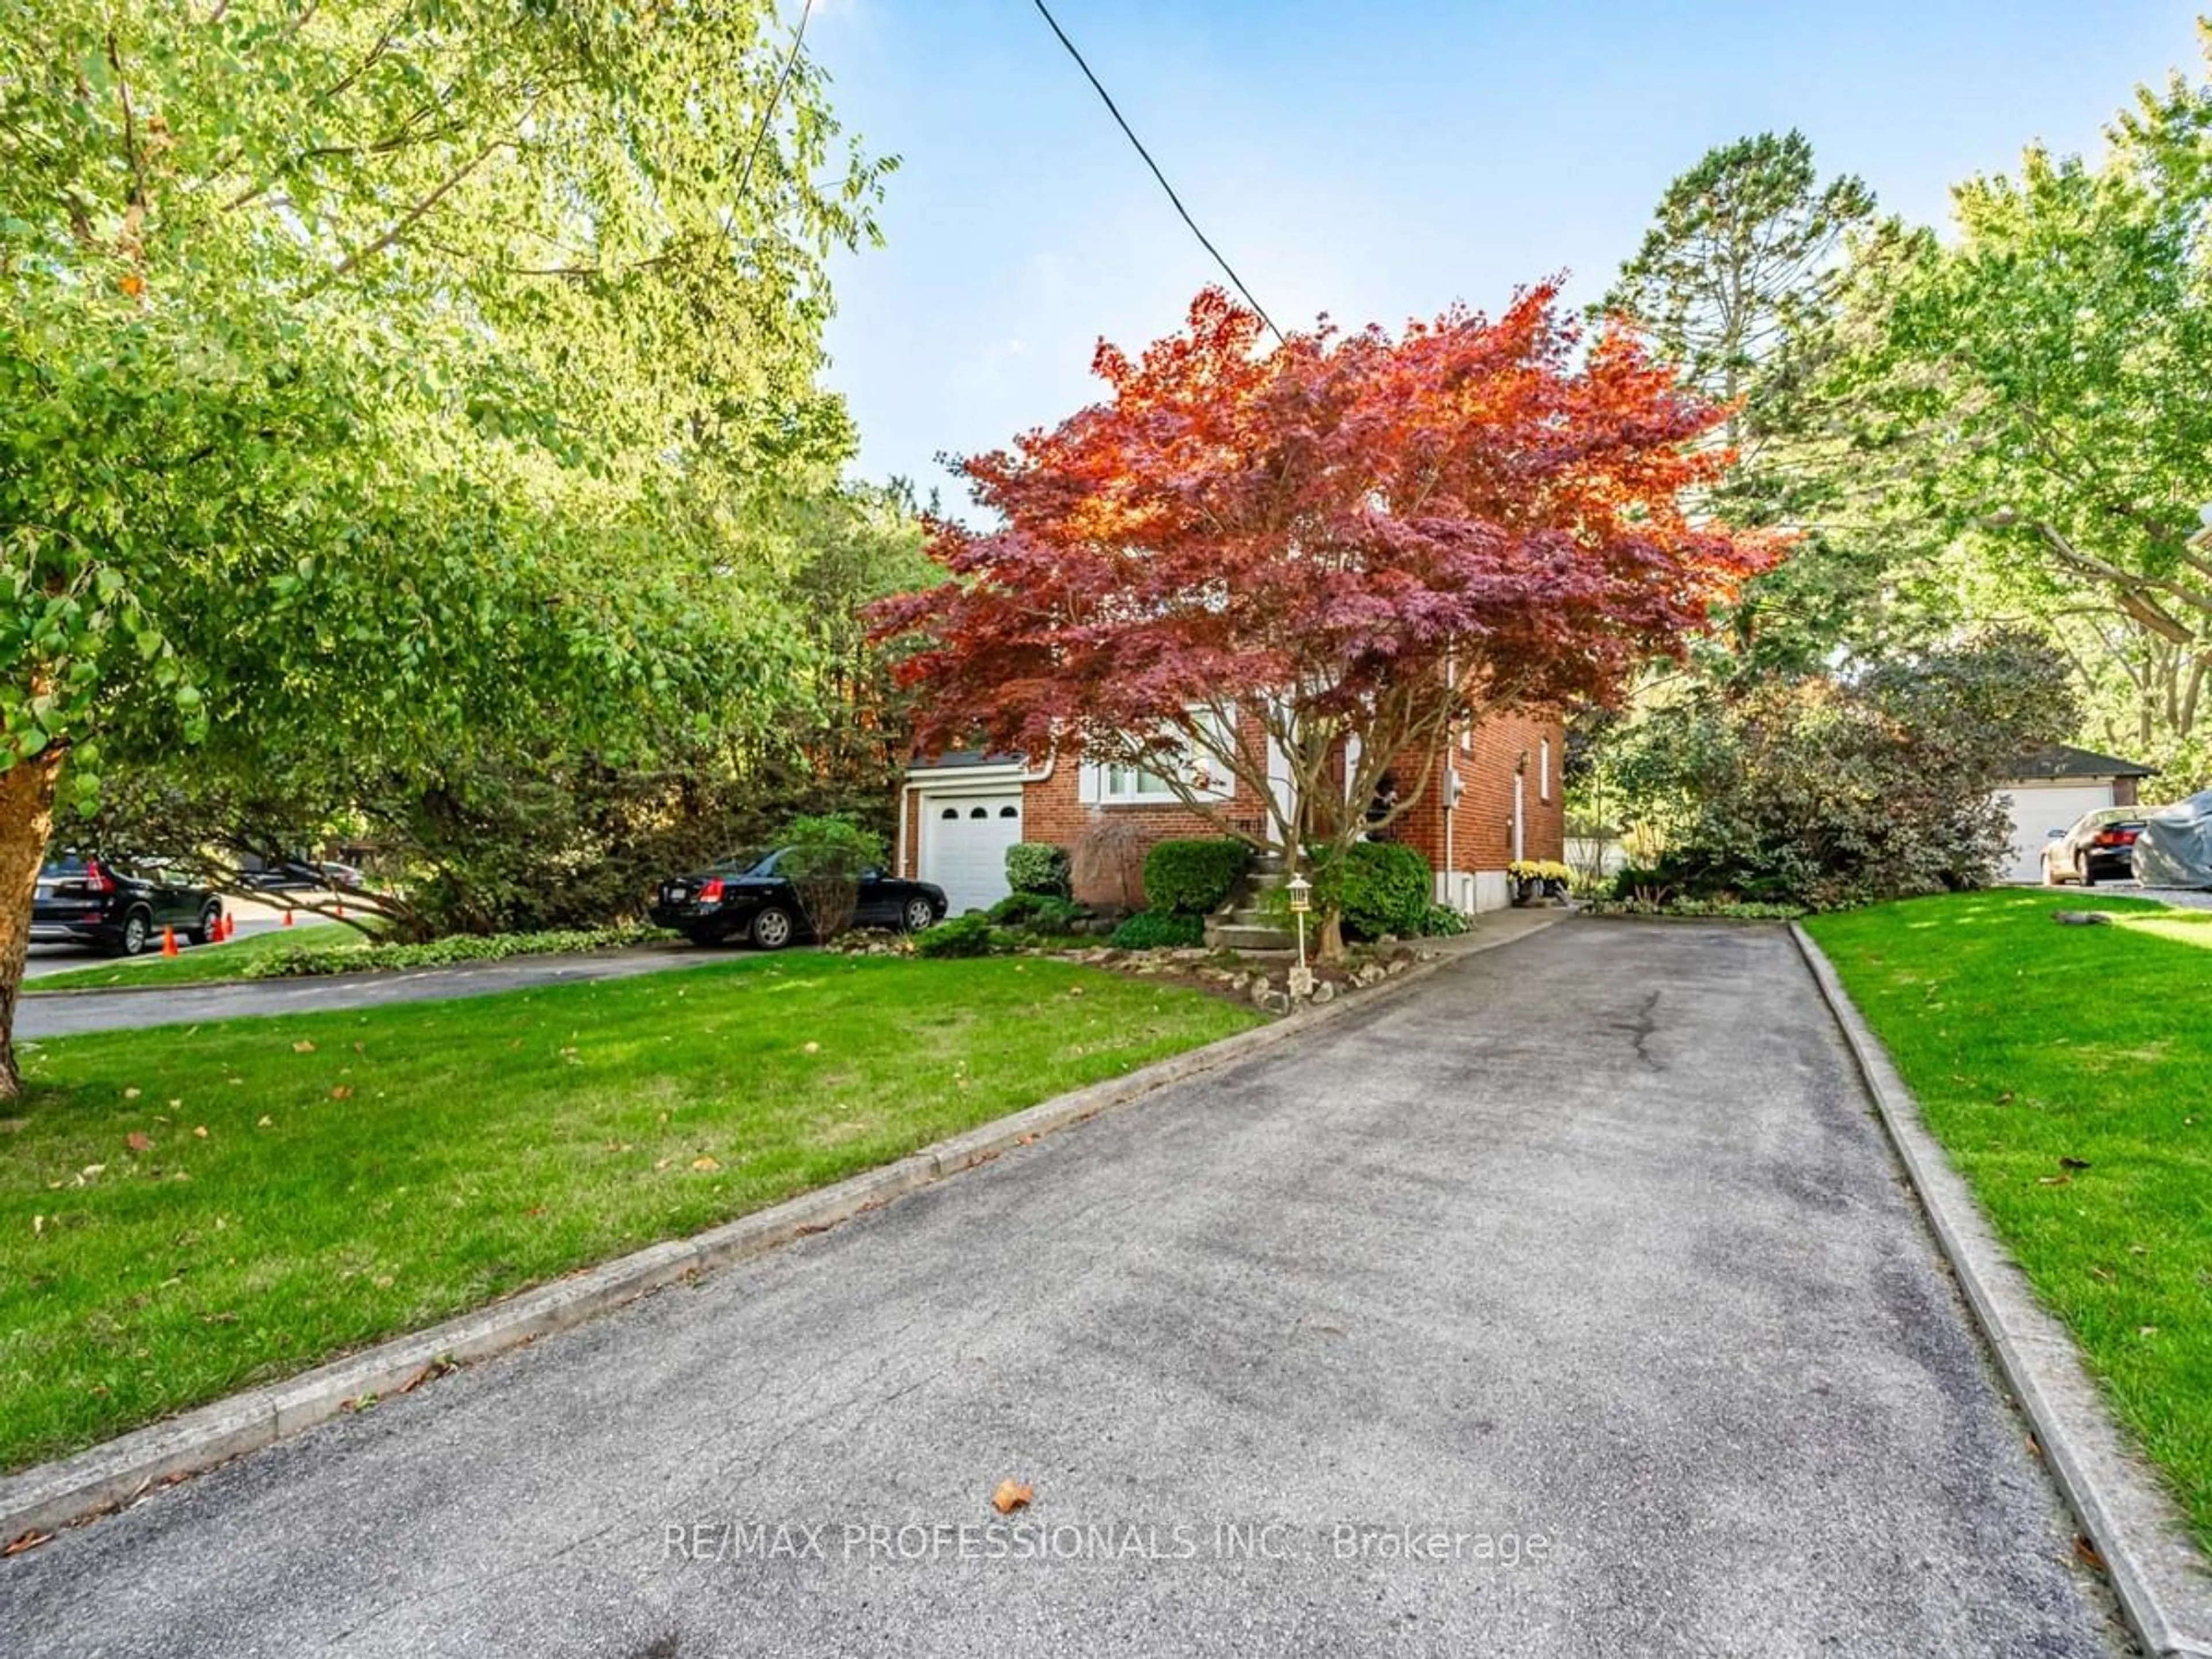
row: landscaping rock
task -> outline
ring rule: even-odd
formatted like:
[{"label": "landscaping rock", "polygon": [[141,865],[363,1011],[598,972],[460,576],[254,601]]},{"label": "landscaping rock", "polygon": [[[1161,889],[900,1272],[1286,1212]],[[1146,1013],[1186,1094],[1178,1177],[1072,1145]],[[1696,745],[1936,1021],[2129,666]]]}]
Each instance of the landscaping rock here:
[{"label": "landscaping rock", "polygon": [[2108,926],[2112,924],[2114,918],[2110,913],[2057,910],[2052,913],[2052,921],[2062,925],[2078,926]]},{"label": "landscaping rock", "polygon": [[1334,982],[1324,981],[1316,985],[1312,994],[1311,1000],[1316,1004],[1326,1004],[1333,1001],[1337,994],[1337,988]]}]

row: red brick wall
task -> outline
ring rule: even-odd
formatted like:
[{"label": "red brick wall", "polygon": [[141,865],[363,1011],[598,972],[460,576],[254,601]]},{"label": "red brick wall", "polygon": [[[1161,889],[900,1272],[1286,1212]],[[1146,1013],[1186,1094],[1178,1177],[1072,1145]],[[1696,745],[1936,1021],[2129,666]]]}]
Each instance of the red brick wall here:
[{"label": "red brick wall", "polygon": [[[1083,766],[1079,757],[1061,756],[1048,778],[1026,785],[1024,796],[1024,840],[1055,844],[1078,853],[1085,835],[1094,825],[1110,822],[1134,826],[1145,848],[1164,839],[1216,837],[1226,833],[1222,824],[1177,803],[1133,805],[1085,802],[1080,799]],[[1087,868],[1079,855],[1076,861],[1076,898],[1089,904],[1118,907],[1124,903],[1142,904],[1140,850],[1126,872]],[[1266,804],[1241,781],[1217,810],[1240,825],[1263,835],[1272,831]],[[1267,738],[1257,715],[1245,715],[1239,739],[1249,754],[1264,757]]]},{"label": "red brick wall", "polygon": [[[1437,871],[1503,871],[1511,860],[1512,781],[1518,764],[1523,781],[1524,857],[1559,861],[1564,856],[1563,726],[1554,718],[1521,714],[1493,716],[1474,727],[1468,747],[1455,734],[1447,753],[1462,786],[1459,801],[1450,811],[1449,862],[1446,857],[1446,779],[1441,764],[1431,775],[1425,798],[1394,827],[1396,836],[1421,852]],[[1410,787],[1419,774],[1417,757],[1397,769],[1401,788]],[[1548,784],[1544,778],[1544,744],[1550,744]]]}]

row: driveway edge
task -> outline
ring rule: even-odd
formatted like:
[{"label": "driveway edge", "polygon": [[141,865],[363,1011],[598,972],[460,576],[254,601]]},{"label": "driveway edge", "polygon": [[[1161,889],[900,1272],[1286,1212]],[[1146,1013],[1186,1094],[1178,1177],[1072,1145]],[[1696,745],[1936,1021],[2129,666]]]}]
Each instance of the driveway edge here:
[{"label": "driveway edge", "polygon": [[1915,1100],[1884,1048],[1844,990],[1831,963],[1798,923],[1790,929],[1840,1030],[1932,1229],[2008,1384],[2030,1419],[2047,1465],[2089,1540],[2102,1557],[2124,1617],[2154,1659],[2212,1659],[2212,1578],[2179,1511],[2114,1421],[2068,1331],[2039,1301],[2025,1273],[2004,1249],[1967,1185],[1925,1126]]},{"label": "driveway edge", "polygon": [[409,1392],[455,1364],[485,1358],[574,1325],[698,1273],[748,1260],[884,1206],[897,1197],[994,1160],[1003,1153],[1191,1078],[1248,1059],[1355,1011],[1370,1011],[1459,958],[1517,941],[1571,915],[1563,909],[1488,938],[1466,935],[1374,989],[1315,1006],[1024,1109],[878,1167],[683,1239],[663,1242],[295,1376],[198,1407],[71,1455],[0,1479],[0,1546],[125,1508],[149,1492],[397,1393]]}]

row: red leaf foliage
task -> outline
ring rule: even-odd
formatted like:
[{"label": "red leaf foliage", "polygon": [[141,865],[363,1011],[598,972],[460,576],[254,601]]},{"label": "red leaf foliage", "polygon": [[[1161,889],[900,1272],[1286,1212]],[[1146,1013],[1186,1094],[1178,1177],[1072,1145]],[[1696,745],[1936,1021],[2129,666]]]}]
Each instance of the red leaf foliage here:
[{"label": "red leaf foliage", "polygon": [[1399,335],[1320,328],[1262,352],[1259,318],[1216,289],[1199,295],[1185,328],[1133,359],[1103,343],[1093,362],[1108,398],[961,467],[1003,527],[985,533],[939,522],[931,547],[950,580],[878,608],[878,634],[913,643],[902,678],[922,689],[917,735],[931,748],[976,740],[1030,753],[1179,723],[1188,704],[1267,694],[1303,749],[1354,733],[1389,751],[1484,708],[1550,707],[1613,696],[1636,666],[1682,648],[1716,602],[1772,556],[1765,541],[1692,518],[1683,505],[1728,462],[1711,433],[1722,416],[1621,332],[1583,343],[1549,284],[1526,291],[1496,320],[1457,308]]}]

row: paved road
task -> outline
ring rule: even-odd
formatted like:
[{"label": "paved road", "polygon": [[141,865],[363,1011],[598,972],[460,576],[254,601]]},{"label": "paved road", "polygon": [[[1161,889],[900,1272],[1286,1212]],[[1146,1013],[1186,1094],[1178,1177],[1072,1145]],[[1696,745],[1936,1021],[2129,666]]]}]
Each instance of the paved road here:
[{"label": "paved road", "polygon": [[725,959],[720,953],[678,945],[568,956],[525,957],[431,969],[235,982],[155,989],[27,995],[20,1002],[14,1030],[16,1038],[40,1039],[104,1030],[214,1021],[243,1017],[325,1012],[404,1002],[477,996],[556,982],[623,978]]},{"label": "paved road", "polygon": [[[0,1566],[0,1628],[33,1655],[2102,1654],[2118,1642],[2100,1588],[2072,1564],[2069,1535],[1784,933],[1778,930],[1571,921],[1350,1015],[1299,1042],[1022,1151],[761,1261],[452,1377],[161,1494]],[[960,1559],[961,1527],[994,1521],[986,1495],[1006,1476],[1034,1486],[1038,1532],[968,1534],[975,1551],[1025,1548],[1046,1559]],[[818,1528],[824,1559],[732,1558]],[[1449,1534],[1441,1559],[1407,1560],[1393,1528]],[[1364,1559],[1340,1559],[1333,1528],[1376,1528]]]}]

